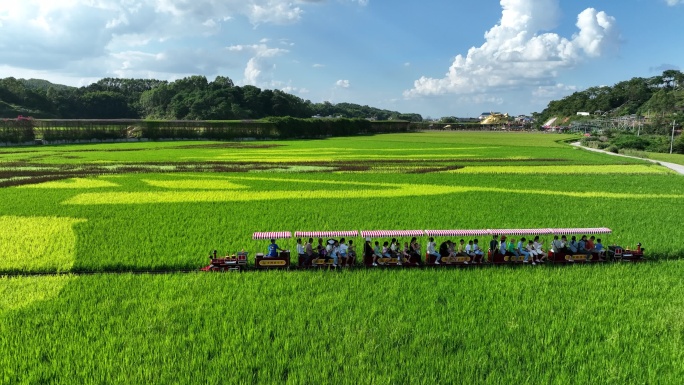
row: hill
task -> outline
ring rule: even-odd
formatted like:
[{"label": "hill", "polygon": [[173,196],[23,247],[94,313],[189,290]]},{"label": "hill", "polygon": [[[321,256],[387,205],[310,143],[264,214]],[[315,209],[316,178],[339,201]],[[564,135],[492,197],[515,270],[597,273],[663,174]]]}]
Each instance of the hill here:
[{"label": "hill", "polygon": [[666,70],[661,75],[648,78],[637,77],[609,86],[592,87],[585,90],[576,92],[560,100],[551,101],[541,113],[535,115],[540,125],[554,117],[570,118],[569,121],[586,118],[577,115],[582,111],[592,116],[607,116],[616,117],[628,115],[646,116],[654,119],[674,116],[675,118],[681,116],[684,109],[684,73],[676,70]]},{"label": "hill", "polygon": [[256,119],[272,116],[289,116],[303,118],[314,116],[339,116],[347,118],[371,118],[381,120],[395,119],[413,121],[422,121],[421,115],[381,109],[349,103],[332,104],[328,102],[314,103],[279,90],[261,89],[252,85],[236,86],[230,78],[219,76],[211,83],[205,76],[190,76],[173,82],[151,79],[132,79],[106,78],[87,86],[79,88],[56,84],[40,79],[20,79],[10,78],[0,79],[0,118],[12,118],[18,115],[29,115],[39,118],[87,119],[127,119],[212,120]]}]

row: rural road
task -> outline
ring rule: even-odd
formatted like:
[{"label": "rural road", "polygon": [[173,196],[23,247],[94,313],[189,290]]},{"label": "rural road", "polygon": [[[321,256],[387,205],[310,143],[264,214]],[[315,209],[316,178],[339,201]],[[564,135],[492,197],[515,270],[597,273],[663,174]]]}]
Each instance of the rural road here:
[{"label": "rural road", "polygon": [[657,163],[674,171],[680,174],[684,175],[684,165],[681,165],[673,163],[660,161],[644,158],[619,154],[603,150],[585,147],[580,144],[580,142],[572,142],[571,145],[590,151],[598,152],[616,156],[624,157],[643,160],[648,161],[653,163]]}]

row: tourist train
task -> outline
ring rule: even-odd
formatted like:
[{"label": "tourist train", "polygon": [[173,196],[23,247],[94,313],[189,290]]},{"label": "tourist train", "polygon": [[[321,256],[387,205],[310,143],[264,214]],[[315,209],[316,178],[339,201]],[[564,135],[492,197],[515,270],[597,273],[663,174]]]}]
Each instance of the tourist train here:
[{"label": "tourist train", "polygon": [[[644,250],[639,242],[633,249],[616,245],[603,246],[598,238],[595,242],[593,235],[612,234],[611,228],[596,228],[485,229],[457,230],[386,230],[356,231],[299,231],[294,233],[297,243],[297,248],[293,256],[290,250],[280,248],[276,241],[294,238],[291,232],[254,232],[252,238],[269,242],[264,253],[260,252],[255,254],[253,267],[257,269],[305,269],[366,267],[371,268],[378,267],[469,266],[554,263],[554,264],[596,263],[610,261],[625,261],[636,262],[644,260]],[[220,271],[241,270],[249,268],[248,254],[245,250],[220,257],[216,249],[209,256],[210,264],[200,270],[207,271]],[[427,243],[425,248],[417,241],[427,236]],[[397,238],[411,238],[411,242],[398,243]],[[545,247],[547,237],[554,237],[549,248]],[[444,239],[438,247],[434,241],[436,237]],[[355,244],[360,235],[363,244]],[[513,237],[520,237],[517,243],[513,242]]]}]

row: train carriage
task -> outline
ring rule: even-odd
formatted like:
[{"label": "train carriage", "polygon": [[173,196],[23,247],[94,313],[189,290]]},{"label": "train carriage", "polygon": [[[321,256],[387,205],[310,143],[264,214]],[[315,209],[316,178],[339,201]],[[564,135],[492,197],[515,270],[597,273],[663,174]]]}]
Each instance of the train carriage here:
[{"label": "train carriage", "polygon": [[[304,242],[310,238],[319,239],[345,238],[346,239],[358,237],[358,231],[354,230],[355,231],[299,231],[295,232],[295,238],[302,238],[302,242]],[[326,258],[318,256],[312,260],[309,265],[305,265],[306,259],[307,259],[306,255],[298,255],[298,267],[303,268],[309,267],[316,268],[331,267],[334,263],[333,257]],[[339,266],[348,267],[346,258],[339,257]],[[349,267],[356,265],[356,255],[352,255]]]},{"label": "train carriage", "polygon": [[[488,236],[489,230],[477,229],[455,229],[453,230],[425,230],[425,234],[429,237],[451,237],[464,238]],[[470,255],[465,254],[452,256],[448,255],[441,255],[440,261],[439,265],[452,266],[467,265],[474,262],[481,263],[483,262],[482,257],[473,253]],[[425,256],[426,259],[425,264],[428,266],[437,266],[436,261],[436,256],[429,254],[426,249]],[[457,239],[452,240],[455,244],[460,241]]]},{"label": "train carriage", "polygon": [[[366,230],[361,232],[361,237],[365,239],[384,238],[415,237],[420,237],[424,236],[424,232],[421,230]],[[394,257],[385,257],[377,259],[377,263],[388,267],[407,266],[420,266],[422,263],[420,256],[413,253],[407,258],[400,252]],[[363,265],[367,267],[373,267],[373,256],[365,254],[363,256]]]},{"label": "train carriage", "polygon": [[[495,235],[503,237],[509,236],[522,237],[549,236],[553,234],[553,230],[548,228],[537,228],[535,229],[488,229],[487,231],[490,236],[494,236]],[[489,262],[493,264],[517,264],[524,263],[525,259],[524,255],[520,255],[507,251],[503,253],[498,252],[493,255],[491,250],[488,250],[487,253]],[[528,261],[533,261],[533,256],[528,257]],[[489,244],[489,238],[486,243]]]},{"label": "train carriage", "polygon": [[[561,251],[554,253],[551,249],[548,253],[549,262],[558,263],[579,263],[600,262],[604,262],[604,252],[592,252],[588,253],[576,252],[571,253]],[[600,228],[560,228],[550,229],[554,235],[587,235],[612,234],[612,230],[608,228],[602,227]]]},{"label": "train carriage", "polygon": [[[255,267],[258,269],[288,269],[291,263],[290,258],[290,250],[286,250],[278,253],[278,257],[269,257],[262,253],[257,253],[255,256]],[[292,237],[291,232],[280,231],[282,232],[255,232],[252,237],[254,240],[289,239]]]}]

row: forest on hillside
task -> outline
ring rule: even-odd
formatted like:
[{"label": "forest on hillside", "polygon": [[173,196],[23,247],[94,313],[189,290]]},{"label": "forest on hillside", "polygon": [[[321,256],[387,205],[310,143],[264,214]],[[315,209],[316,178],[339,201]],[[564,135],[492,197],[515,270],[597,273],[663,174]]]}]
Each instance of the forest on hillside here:
[{"label": "forest on hillside", "polygon": [[651,122],[651,126],[657,127],[661,126],[666,127],[674,118],[681,122],[684,117],[684,73],[677,70],[666,70],[660,75],[648,78],[636,77],[626,81],[622,81],[612,86],[601,86],[591,87],[585,90],[576,92],[559,100],[551,101],[541,113],[534,114],[538,125],[553,117],[568,117],[579,119],[577,112],[586,112],[593,116],[605,116],[616,117],[628,115],[635,115],[648,117]]},{"label": "forest on hillside", "polygon": [[0,79],[0,118],[13,118],[22,115],[40,118],[79,119],[153,119],[176,120],[234,120],[257,119],[274,116],[288,116],[300,118],[309,118],[313,116],[355,118],[371,118],[379,120],[404,120],[416,122],[422,121],[422,116],[418,114],[397,112],[349,103],[313,103],[280,90],[261,89],[252,85],[236,86],[229,77],[219,76],[212,81],[203,76],[190,76],[173,82],[151,79],[135,79],[105,78],[87,86],[77,88],[55,84],[39,79],[16,79],[12,77]]}]

